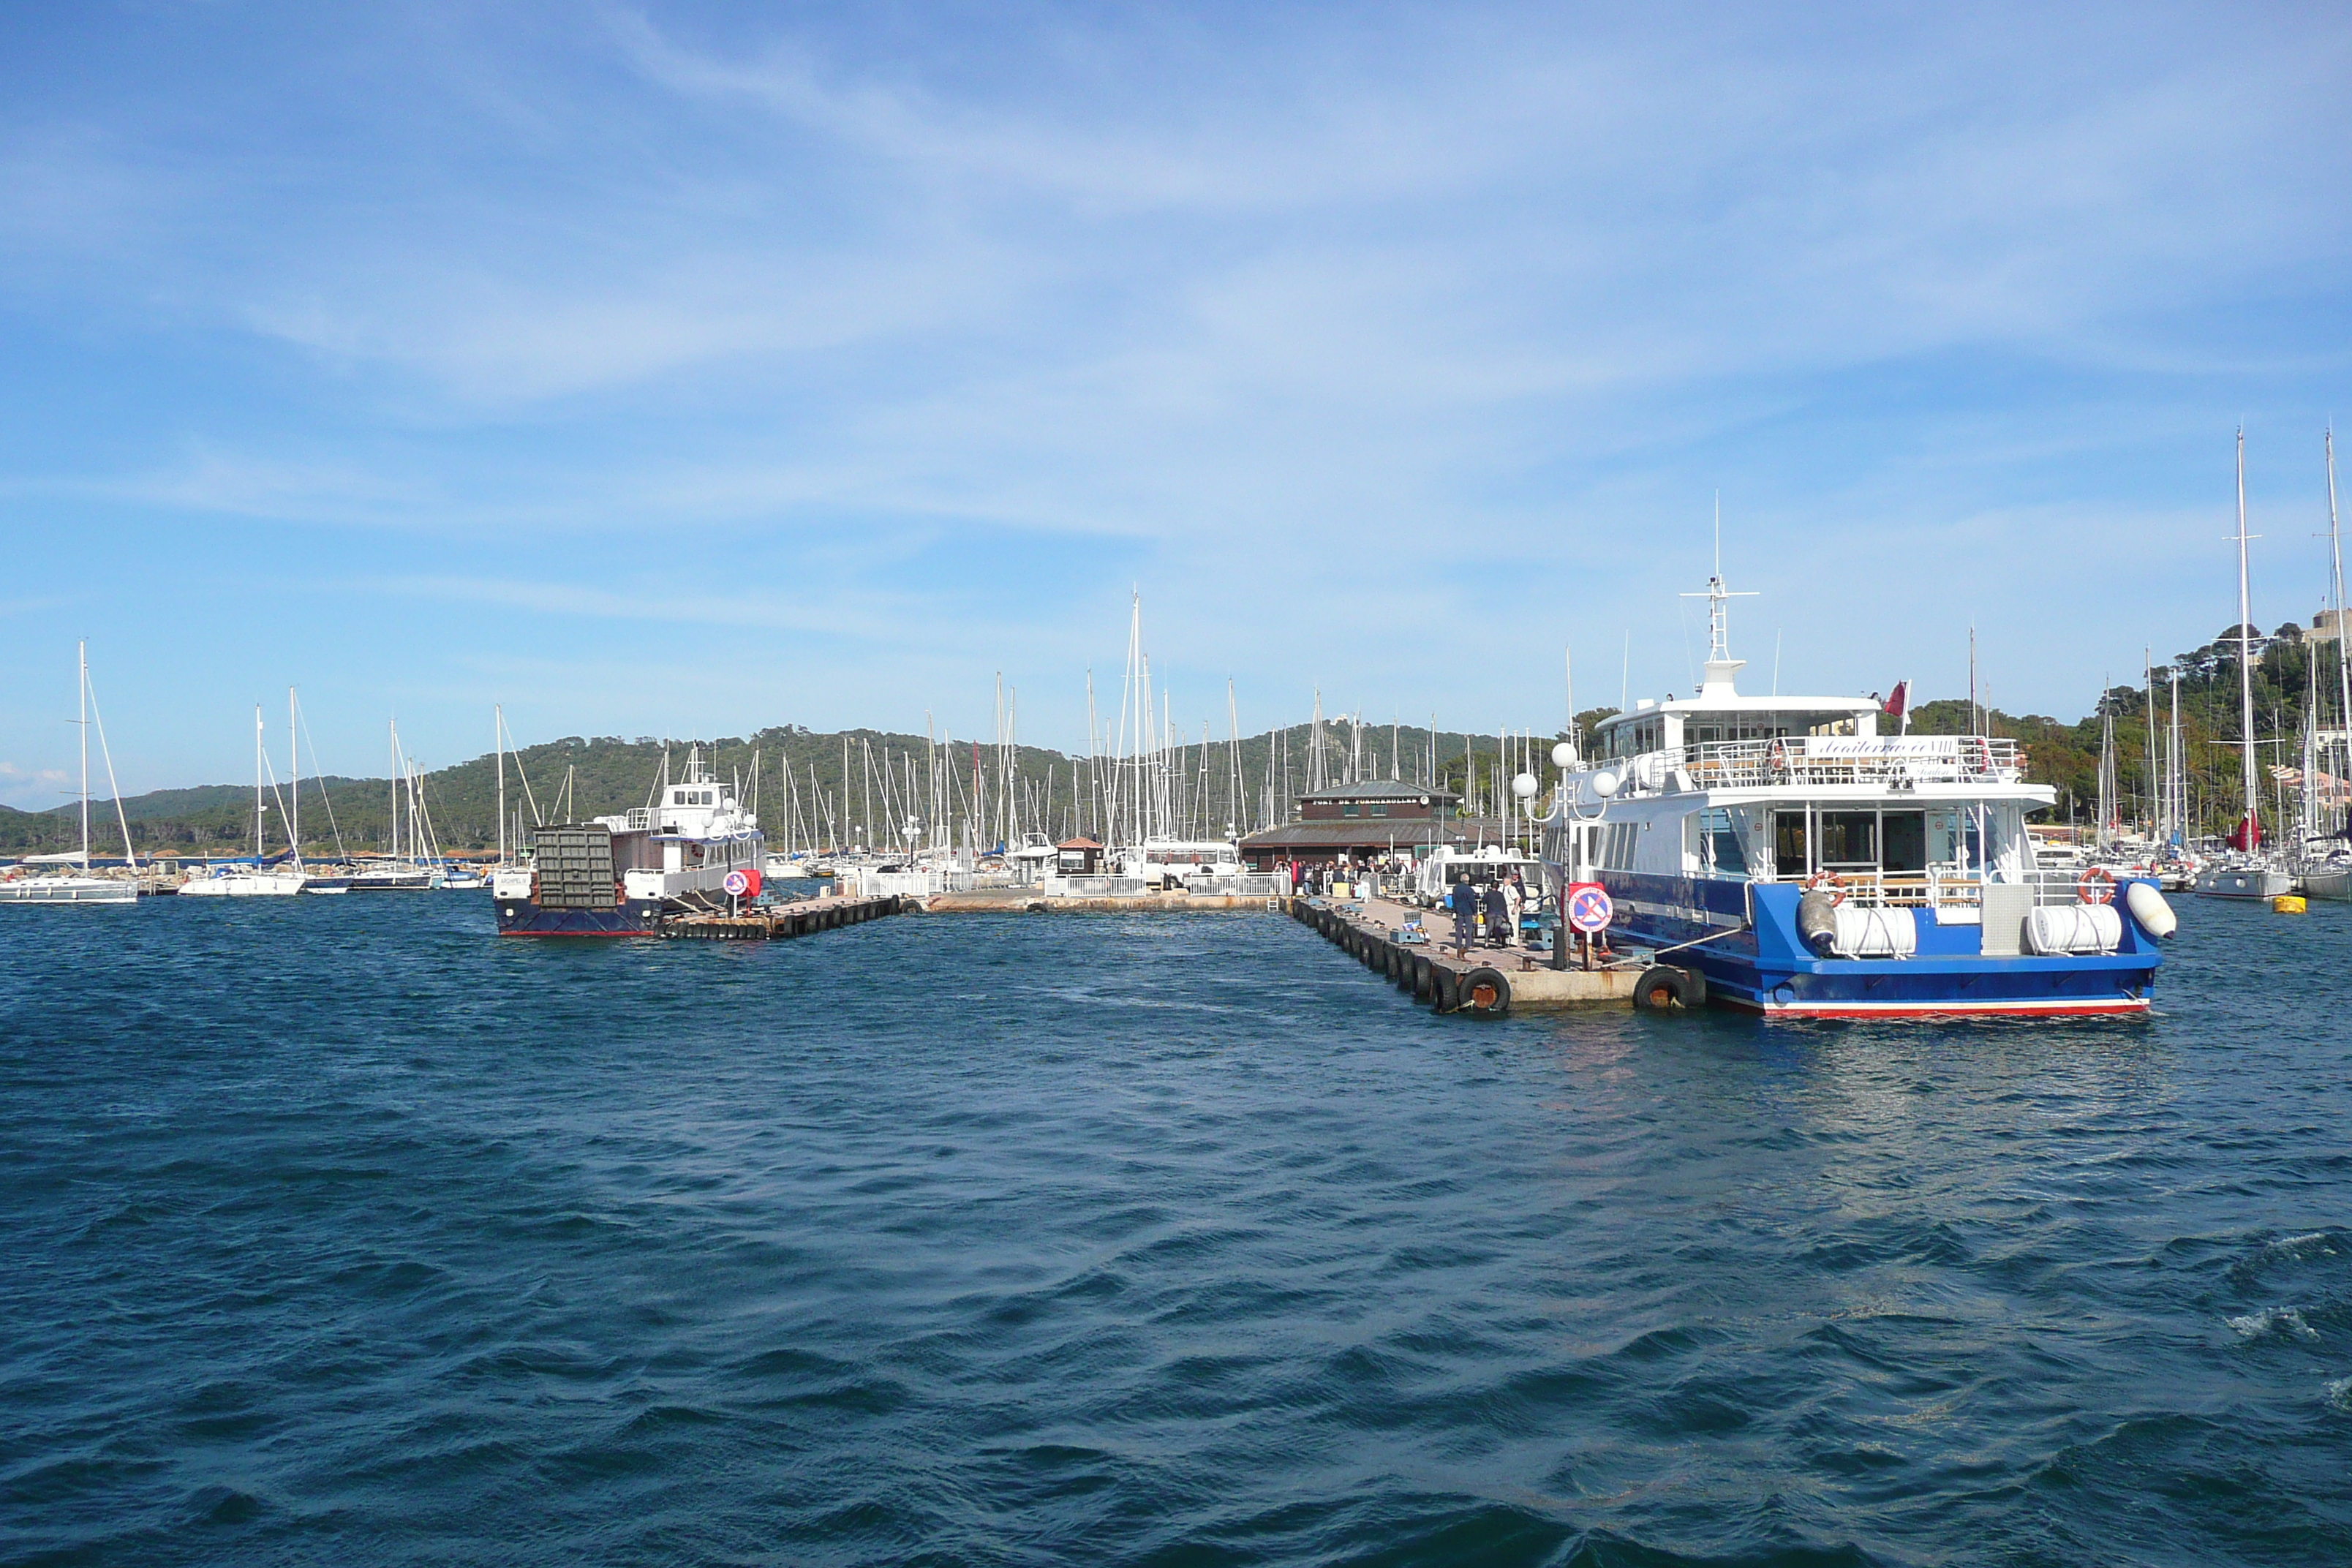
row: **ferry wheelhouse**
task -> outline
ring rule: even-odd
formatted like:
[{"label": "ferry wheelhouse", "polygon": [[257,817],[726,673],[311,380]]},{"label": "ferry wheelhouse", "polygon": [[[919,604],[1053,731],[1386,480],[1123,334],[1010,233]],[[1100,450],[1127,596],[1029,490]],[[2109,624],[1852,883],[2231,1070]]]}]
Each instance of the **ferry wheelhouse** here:
[{"label": "ferry wheelhouse", "polygon": [[2144,1014],[2172,916],[2152,881],[2115,882],[2105,872],[2046,872],[2038,867],[2025,817],[2053,804],[2053,788],[2026,782],[2017,742],[1992,736],[1880,734],[1876,699],[1747,696],[1737,691],[1718,577],[1710,582],[1711,644],[1704,684],[1696,698],[1643,702],[1600,723],[1596,759],[1569,762],[1544,826],[1542,859],[1559,883],[1600,882],[1615,906],[1611,935],[1652,948],[1656,961],[1704,978],[1704,997],[1773,1016]]},{"label": "ferry wheelhouse", "polygon": [[743,870],[756,893],[765,841],[756,821],[695,750],[689,756],[683,781],[663,781],[648,806],[579,823],[541,825],[534,833],[527,865],[497,870],[490,889],[502,936],[625,936],[646,932],[667,913],[726,908],[728,874]]}]

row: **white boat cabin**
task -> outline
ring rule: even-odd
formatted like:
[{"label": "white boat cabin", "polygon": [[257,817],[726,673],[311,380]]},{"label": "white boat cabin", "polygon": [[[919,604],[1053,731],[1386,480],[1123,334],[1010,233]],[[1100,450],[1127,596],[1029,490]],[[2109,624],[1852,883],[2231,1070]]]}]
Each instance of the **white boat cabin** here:
[{"label": "white boat cabin", "polygon": [[2014,741],[1979,736],[1881,735],[1876,699],[1740,695],[1734,679],[1744,662],[1725,656],[1718,637],[1700,692],[1694,698],[1640,702],[1596,726],[1598,760],[1563,776],[1559,800],[1547,824],[1545,858],[1579,880],[1609,873],[1755,881],[1798,881],[1833,877],[1861,903],[1971,905],[1984,881],[2030,881],[2036,865],[2025,816],[2053,803],[2053,790],[2024,782],[2022,753]]}]

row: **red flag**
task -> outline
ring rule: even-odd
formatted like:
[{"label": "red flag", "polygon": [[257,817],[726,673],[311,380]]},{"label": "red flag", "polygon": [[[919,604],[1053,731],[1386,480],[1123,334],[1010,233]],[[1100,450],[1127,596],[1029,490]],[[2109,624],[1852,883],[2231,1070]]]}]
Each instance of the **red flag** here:
[{"label": "red flag", "polygon": [[1908,700],[1908,682],[1906,679],[1895,684],[1891,694],[1883,704],[1883,711],[1887,715],[1901,718],[1907,712]]}]

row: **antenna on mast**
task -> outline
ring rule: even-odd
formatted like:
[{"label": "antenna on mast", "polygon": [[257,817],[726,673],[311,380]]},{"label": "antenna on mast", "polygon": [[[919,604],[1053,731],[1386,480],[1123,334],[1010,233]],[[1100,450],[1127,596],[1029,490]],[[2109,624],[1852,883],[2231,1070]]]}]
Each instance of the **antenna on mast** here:
[{"label": "antenna on mast", "polygon": [[1709,602],[1709,652],[1701,696],[1734,696],[1733,679],[1746,661],[1730,658],[1727,643],[1727,613],[1725,601],[1733,596],[1759,596],[1754,591],[1733,593],[1726,588],[1722,573],[1720,545],[1720,489],[1716,492],[1714,521],[1714,569],[1705,594],[1685,593],[1684,597],[1706,597]]}]

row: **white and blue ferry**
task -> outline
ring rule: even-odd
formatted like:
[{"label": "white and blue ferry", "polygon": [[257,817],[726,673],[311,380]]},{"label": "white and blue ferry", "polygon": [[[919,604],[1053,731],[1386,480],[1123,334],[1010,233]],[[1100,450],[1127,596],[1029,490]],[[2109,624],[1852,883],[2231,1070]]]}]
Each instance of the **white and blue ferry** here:
[{"label": "white and blue ferry", "polygon": [[670,781],[667,762],[648,806],[582,823],[543,824],[534,830],[528,864],[498,869],[490,882],[500,934],[518,936],[626,936],[648,933],[665,914],[726,908],[729,873],[741,872],[751,893],[758,893],[764,840],[755,817],[703,760],[698,748],[689,754],[683,781]]},{"label": "white and blue ferry", "polygon": [[1599,723],[1595,758],[1580,761],[1565,744],[1554,753],[1565,770],[1542,828],[1546,873],[1561,883],[1600,882],[1615,906],[1611,935],[1650,949],[1654,966],[1642,982],[1654,1005],[1717,1001],[1774,1017],[2144,1015],[2173,916],[2154,882],[2039,868],[2025,818],[2054,802],[2051,786],[2027,783],[2018,742],[1992,736],[1880,734],[1877,699],[1746,696],[1737,691],[1719,574],[1709,583],[1711,643],[1704,683],[1696,698],[1642,702]]}]

